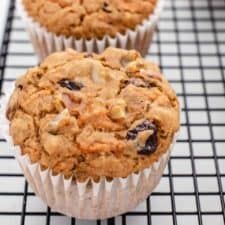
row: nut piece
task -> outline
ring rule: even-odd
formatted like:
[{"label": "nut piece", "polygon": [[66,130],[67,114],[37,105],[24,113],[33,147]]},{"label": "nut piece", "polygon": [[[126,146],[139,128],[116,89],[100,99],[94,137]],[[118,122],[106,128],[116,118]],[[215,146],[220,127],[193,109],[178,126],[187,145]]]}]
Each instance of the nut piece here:
[{"label": "nut piece", "polygon": [[94,83],[99,84],[104,84],[105,82],[104,75],[104,71],[101,71],[101,65],[98,63],[94,63],[92,68],[92,72],[91,77]]},{"label": "nut piece", "polygon": [[[117,79],[110,73],[112,73],[108,68],[104,68],[101,63],[93,60],[91,60],[92,65],[91,78],[94,83],[98,85],[102,85]],[[121,73],[118,73],[118,78],[120,74]]]},{"label": "nut piece", "polygon": [[52,132],[53,133],[57,131],[61,121],[65,119],[65,118],[69,116],[69,112],[68,109],[64,109],[64,110],[52,119],[49,124],[49,132]]},{"label": "nut piece", "polygon": [[115,100],[112,105],[110,111],[110,117],[113,119],[121,119],[125,118],[126,114],[126,102],[122,99],[117,99],[119,100]]},{"label": "nut piece", "polygon": [[148,138],[154,133],[153,130],[144,130],[146,131],[139,132],[137,138],[138,145],[141,147],[144,147],[146,143]]},{"label": "nut piece", "polygon": [[[56,116],[49,122],[48,127],[48,132],[52,134],[60,133],[64,133],[67,130],[67,133],[70,133],[71,135],[75,134],[79,130],[76,118],[71,116],[68,110],[69,109],[64,109],[61,113]],[[69,129],[69,131],[68,131],[67,129]]]},{"label": "nut piece", "polygon": [[128,131],[127,136],[127,140],[131,140],[138,149],[138,154],[147,155],[154,153],[157,148],[158,144],[157,132],[157,128],[155,124],[148,120],[145,120],[145,121],[138,125],[134,128]]},{"label": "nut piece", "polygon": [[58,82],[60,86],[68,89],[72,91],[78,91],[82,89],[84,87],[82,83],[74,81],[72,81],[67,79],[63,79]]}]

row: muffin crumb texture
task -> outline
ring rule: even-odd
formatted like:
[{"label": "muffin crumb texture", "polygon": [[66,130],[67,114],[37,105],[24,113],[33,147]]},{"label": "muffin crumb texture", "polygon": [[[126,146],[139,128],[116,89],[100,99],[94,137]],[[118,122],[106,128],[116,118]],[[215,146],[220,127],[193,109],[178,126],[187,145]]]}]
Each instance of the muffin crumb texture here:
[{"label": "muffin crumb texture", "polygon": [[133,29],[138,25],[142,23],[144,19],[148,18],[153,12],[157,2],[157,0],[22,0],[24,6],[29,16],[30,16],[49,31],[58,35],[64,35],[68,37],[72,36],[78,38],[84,38],[88,39],[92,38],[96,38],[100,39],[107,35],[114,37],[118,33],[124,33],[128,29]]},{"label": "muffin crumb texture", "polygon": [[[129,51],[109,48],[99,55],[93,54],[79,53],[69,49],[64,52],[55,53],[47,58],[39,67],[32,68],[16,82],[15,89],[8,104],[7,117],[10,121],[10,133],[13,138],[14,144],[20,146],[23,154],[28,154],[32,162],[39,162],[42,169],[51,168],[54,174],[62,173],[67,178],[71,177],[75,180],[83,181],[90,176],[97,181],[102,175],[108,178],[124,177],[148,167],[167,151],[173,139],[174,135],[179,130],[179,105],[176,95],[156,65],[143,59],[136,51]],[[66,3],[71,1],[62,1]]]}]

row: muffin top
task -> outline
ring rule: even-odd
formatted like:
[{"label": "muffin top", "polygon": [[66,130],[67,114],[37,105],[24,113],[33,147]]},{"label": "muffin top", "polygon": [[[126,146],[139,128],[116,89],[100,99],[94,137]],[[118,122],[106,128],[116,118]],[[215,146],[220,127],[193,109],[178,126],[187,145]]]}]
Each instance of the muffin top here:
[{"label": "muffin top", "polygon": [[32,162],[38,162],[43,169],[51,168],[54,174],[63,173],[66,178],[71,176],[75,179],[82,181],[89,177],[97,179],[103,175],[110,178],[119,177],[124,177],[148,167],[168,150],[175,133],[179,128],[179,105],[176,95],[156,65],[141,58],[138,52],[131,50],[131,51],[109,48],[99,55],[83,53],[79,53],[70,49],[64,52],[55,53],[50,56],[38,67],[32,68],[16,82],[15,89],[8,104],[7,117],[10,121],[10,133],[13,138],[14,144],[20,146],[23,154],[28,154]]},{"label": "muffin top", "polygon": [[59,35],[72,36],[78,38],[84,38],[88,39],[92,38],[96,38],[100,39],[107,35],[114,37],[118,33],[124,33],[128,29],[134,29],[137,25],[142,23],[144,19],[148,18],[153,12],[157,2],[157,0],[22,0],[24,6],[29,15],[43,26],[49,31]]}]

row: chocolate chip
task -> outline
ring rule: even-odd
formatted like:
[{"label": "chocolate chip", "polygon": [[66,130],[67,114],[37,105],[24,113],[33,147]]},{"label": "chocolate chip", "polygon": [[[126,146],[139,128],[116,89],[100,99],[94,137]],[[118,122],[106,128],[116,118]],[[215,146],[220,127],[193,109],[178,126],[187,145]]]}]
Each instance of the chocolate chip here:
[{"label": "chocolate chip", "polygon": [[157,147],[158,141],[157,137],[157,133],[156,131],[151,135],[150,135],[146,142],[144,147],[138,151],[139,154],[148,155],[155,152],[155,151]]},{"label": "chocolate chip", "polygon": [[146,120],[141,124],[140,124],[133,129],[128,131],[127,135],[127,139],[130,140],[132,140],[136,138],[139,132],[147,130],[154,130],[156,128],[154,124],[147,120]]},{"label": "chocolate chip", "polygon": [[130,140],[134,140],[138,135],[138,133],[147,130],[152,130],[153,132],[153,134],[149,136],[145,144],[145,146],[138,150],[138,154],[148,155],[152,153],[156,150],[158,142],[157,135],[157,127],[151,122],[147,120],[140,124],[133,129],[128,131],[127,135],[127,139]]},{"label": "chocolate chip", "polygon": [[107,7],[109,7],[108,3],[104,2],[102,8],[103,11],[107,13],[111,13],[112,11]]},{"label": "chocolate chip", "polygon": [[78,82],[72,81],[65,79],[63,79],[58,82],[62,88],[63,87],[66,88],[70,90],[78,91],[82,89],[84,87],[83,84],[82,84]]},{"label": "chocolate chip", "polygon": [[20,83],[17,87],[21,90],[23,89],[23,87]]}]

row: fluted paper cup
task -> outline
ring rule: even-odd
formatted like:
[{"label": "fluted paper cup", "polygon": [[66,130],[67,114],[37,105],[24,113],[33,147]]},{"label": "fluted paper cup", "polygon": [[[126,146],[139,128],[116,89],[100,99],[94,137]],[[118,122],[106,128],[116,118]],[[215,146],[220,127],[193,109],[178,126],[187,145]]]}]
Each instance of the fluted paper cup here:
[{"label": "fluted paper cup", "polygon": [[128,28],[125,34],[118,33],[115,37],[111,37],[107,35],[104,36],[104,38],[100,39],[93,38],[89,40],[84,38],[78,39],[74,37],[67,37],[63,35],[57,35],[53,33],[47,31],[47,29],[39,24],[39,23],[34,21],[32,17],[29,16],[25,9],[23,5],[22,0],[17,0],[17,5],[21,16],[24,21],[35,51],[41,61],[53,52],[66,50],[64,49],[68,48],[72,48],[80,52],[90,52],[101,53],[106,48],[110,46],[125,49],[135,49],[139,51],[143,56],[146,55],[152,40],[154,32],[164,5],[164,0],[158,0],[157,4],[152,14],[133,30]]},{"label": "fluted paper cup", "polygon": [[81,219],[104,219],[116,216],[124,213],[130,211],[149,196],[159,182],[168,161],[172,148],[177,136],[176,133],[174,137],[169,149],[155,162],[149,167],[138,173],[134,173],[125,178],[115,178],[109,182],[104,176],[97,182],[90,178],[83,182],[74,181],[72,179],[66,179],[60,174],[55,177],[50,169],[42,170],[39,164],[31,162],[28,155],[22,155],[20,147],[14,145],[11,137],[9,133],[9,122],[5,116],[7,105],[11,91],[7,95],[0,99],[0,114],[1,134],[7,141],[11,149],[15,154],[16,158],[20,165],[25,176],[36,195],[40,197],[46,204],[54,210],[69,216]]}]

